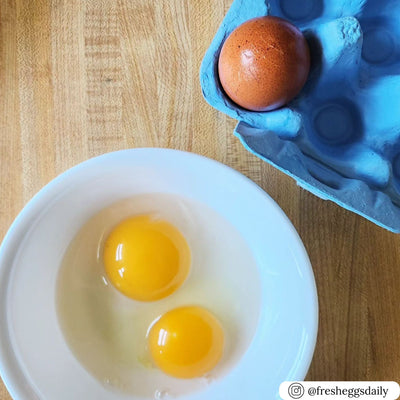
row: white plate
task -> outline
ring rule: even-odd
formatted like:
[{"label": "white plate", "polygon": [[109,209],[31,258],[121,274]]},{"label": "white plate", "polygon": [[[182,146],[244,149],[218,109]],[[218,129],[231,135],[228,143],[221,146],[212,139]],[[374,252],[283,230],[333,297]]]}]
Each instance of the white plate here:
[{"label": "white plate", "polygon": [[[261,314],[256,334],[251,345],[240,362],[225,378],[201,392],[184,397],[191,400],[206,400],[279,399],[278,390],[281,382],[287,380],[301,380],[305,377],[314,351],[318,321],[318,302],[313,272],[303,244],[289,220],[275,202],[253,182],[225,165],[197,155],[173,150],[148,148],[120,151],[93,158],[67,171],[45,186],[25,207],[9,229],[0,249],[0,367],[1,376],[13,398],[19,400],[122,399],[127,397],[109,392],[85,371],[69,350],[58,327],[54,300],[56,276],[64,250],[80,226],[95,212],[118,200],[131,195],[152,192],[170,193],[191,198],[210,206],[231,222],[240,232],[247,242],[257,262],[261,278],[262,294]],[[40,263],[51,265],[46,274],[40,273]]]}]

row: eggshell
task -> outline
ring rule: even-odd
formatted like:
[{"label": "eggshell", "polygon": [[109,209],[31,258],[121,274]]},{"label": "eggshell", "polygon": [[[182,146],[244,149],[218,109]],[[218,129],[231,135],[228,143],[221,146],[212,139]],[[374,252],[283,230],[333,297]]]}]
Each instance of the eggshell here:
[{"label": "eggshell", "polygon": [[287,21],[278,17],[266,16],[251,19],[242,24],[229,35],[222,47],[218,64],[218,69],[221,85],[228,96],[238,105],[251,111],[269,111],[280,107],[292,100],[300,91],[306,82],[310,67],[310,56],[308,44],[303,34],[299,29]]}]

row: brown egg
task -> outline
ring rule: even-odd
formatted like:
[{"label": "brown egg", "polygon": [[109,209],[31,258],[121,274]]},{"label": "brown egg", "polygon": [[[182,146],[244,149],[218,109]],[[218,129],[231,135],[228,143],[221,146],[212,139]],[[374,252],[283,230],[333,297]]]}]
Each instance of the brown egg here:
[{"label": "brown egg", "polygon": [[280,107],[292,100],[300,91],[306,82],[310,67],[310,57],[308,45],[301,31],[289,22],[278,17],[266,16],[248,20],[233,31],[226,40],[221,50],[218,66],[219,77],[223,88],[228,96],[236,103],[243,108],[254,111],[269,111]]}]

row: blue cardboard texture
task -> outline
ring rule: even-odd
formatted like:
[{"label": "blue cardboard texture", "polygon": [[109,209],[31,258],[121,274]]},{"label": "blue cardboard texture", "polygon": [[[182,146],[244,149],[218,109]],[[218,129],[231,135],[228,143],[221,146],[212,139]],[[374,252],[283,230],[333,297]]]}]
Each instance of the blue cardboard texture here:
[{"label": "blue cardboard texture", "polygon": [[[397,21],[400,16],[400,2],[395,0],[383,2],[376,0],[272,0],[268,2],[261,0],[235,0],[229,10],[204,57],[200,72],[200,79],[204,97],[210,105],[239,121],[234,133],[248,150],[293,178],[305,189],[324,199],[333,201],[343,207],[359,214],[379,225],[394,232],[400,233],[400,25]],[[239,25],[249,19],[263,15],[275,15],[289,20],[302,30],[309,44],[311,53],[311,70],[307,83],[299,95],[285,107],[269,112],[252,112],[239,107],[226,96],[219,82],[218,73],[218,57],[225,38]]]}]

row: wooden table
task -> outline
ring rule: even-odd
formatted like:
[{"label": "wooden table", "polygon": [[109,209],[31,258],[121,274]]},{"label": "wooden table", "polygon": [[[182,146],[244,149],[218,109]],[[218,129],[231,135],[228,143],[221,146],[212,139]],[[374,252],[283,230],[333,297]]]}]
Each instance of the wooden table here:
[{"label": "wooden table", "polygon": [[[90,157],[114,150],[145,146],[166,147],[191,151],[216,159],[242,172],[258,184],[275,199],[295,225],[308,251],[314,270],[319,293],[320,323],[317,347],[308,378],[314,380],[400,380],[400,236],[388,232],[356,215],[312,195],[298,187],[294,181],[247,152],[233,135],[234,121],[210,107],[203,99],[199,83],[199,67],[204,54],[232,0],[163,0],[152,2],[145,0],[0,0],[0,117],[1,125],[0,148],[0,240],[23,206],[43,185],[70,167]],[[10,399],[5,387],[0,383],[0,400]]]}]

